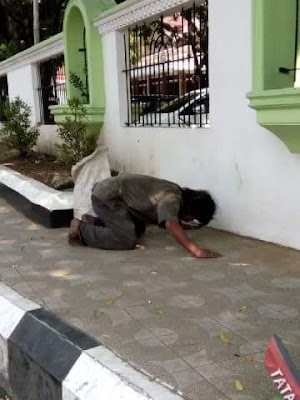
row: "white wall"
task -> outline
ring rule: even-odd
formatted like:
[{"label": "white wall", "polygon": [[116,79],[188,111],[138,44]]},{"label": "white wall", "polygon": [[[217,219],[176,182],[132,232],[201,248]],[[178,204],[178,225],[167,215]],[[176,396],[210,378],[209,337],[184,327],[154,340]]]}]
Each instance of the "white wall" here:
[{"label": "white wall", "polygon": [[9,99],[12,100],[17,97],[19,97],[27,103],[31,108],[32,113],[31,118],[32,125],[40,122],[39,101],[37,87],[38,89],[38,68],[36,64],[30,64],[28,65],[22,66],[19,68],[8,71],[7,76],[8,85]]},{"label": "white wall", "polygon": [[249,108],[246,93],[251,90],[251,23],[251,0],[209,0],[210,39],[210,112],[211,128],[199,130],[159,128],[127,128],[122,125],[126,120],[126,96],[124,92],[124,78],[121,71],[124,67],[122,44],[123,40],[119,33],[110,33],[104,36],[104,52],[107,106],[105,123],[100,137],[109,148],[111,165],[117,169],[153,175],[173,180],[184,186],[195,188],[204,188],[210,190],[218,203],[219,209],[214,226],[240,234],[300,249],[300,156],[291,154],[282,142],[274,135],[256,124],[256,113]]},{"label": "white wall", "polygon": [[60,140],[57,134],[57,126],[53,125],[39,125],[41,122],[41,116],[39,95],[37,90],[40,86],[39,81],[39,63],[46,61],[53,57],[56,57],[62,54],[64,49],[63,40],[63,34],[61,33],[23,51],[0,63],[0,76],[7,75],[9,98],[11,100],[19,97],[31,107],[31,121],[32,125],[37,125],[40,131],[40,135],[36,149],[41,152],[54,155],[56,151],[55,146]]}]

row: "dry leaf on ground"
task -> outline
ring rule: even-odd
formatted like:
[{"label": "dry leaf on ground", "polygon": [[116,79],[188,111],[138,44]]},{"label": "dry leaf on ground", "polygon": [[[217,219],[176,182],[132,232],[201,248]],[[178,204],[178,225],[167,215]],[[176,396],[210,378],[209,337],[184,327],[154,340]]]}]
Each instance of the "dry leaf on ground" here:
[{"label": "dry leaf on ground", "polygon": [[159,317],[163,317],[161,318],[165,317],[165,312],[162,310],[158,310],[157,313],[161,316]]},{"label": "dry leaf on ground", "polygon": [[109,307],[114,305],[116,302],[116,300],[114,299],[110,299],[106,301],[106,305]]},{"label": "dry leaf on ground", "polygon": [[254,355],[247,355],[243,357],[243,360],[249,362],[253,362],[255,357]]},{"label": "dry leaf on ground", "polygon": [[221,341],[226,344],[230,343],[229,342],[229,339],[227,334],[225,333],[221,333],[219,336]]},{"label": "dry leaf on ground", "polygon": [[244,388],[240,380],[235,380],[234,383],[235,389],[239,391],[243,391],[244,389]]}]

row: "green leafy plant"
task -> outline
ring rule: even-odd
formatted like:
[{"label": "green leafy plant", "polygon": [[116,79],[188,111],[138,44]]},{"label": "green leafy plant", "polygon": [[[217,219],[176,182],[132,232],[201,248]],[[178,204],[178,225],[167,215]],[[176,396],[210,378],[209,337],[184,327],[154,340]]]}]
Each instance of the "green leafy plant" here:
[{"label": "green leafy plant", "polygon": [[2,135],[1,141],[5,145],[10,148],[18,149],[22,157],[25,157],[32,148],[37,142],[39,132],[37,128],[31,126],[30,121],[31,107],[28,105],[18,97],[16,99],[7,103],[4,109],[4,117],[3,125],[0,131]]},{"label": "green leafy plant", "polygon": [[78,89],[82,97],[85,98],[87,103],[88,103],[89,96],[87,87],[86,86],[80,77],[76,74],[72,72],[70,72],[70,82],[74,87]]},{"label": "green leafy plant", "polygon": [[84,107],[77,98],[69,101],[70,115],[65,118],[65,122],[59,125],[59,134],[63,141],[62,144],[57,145],[60,160],[68,164],[74,165],[79,161],[93,152],[96,146],[96,137],[88,134],[87,131],[86,111]]},{"label": "green leafy plant", "polygon": [[0,45],[0,61],[2,61],[12,56],[14,53],[13,45],[10,43],[3,43],[3,41]]}]

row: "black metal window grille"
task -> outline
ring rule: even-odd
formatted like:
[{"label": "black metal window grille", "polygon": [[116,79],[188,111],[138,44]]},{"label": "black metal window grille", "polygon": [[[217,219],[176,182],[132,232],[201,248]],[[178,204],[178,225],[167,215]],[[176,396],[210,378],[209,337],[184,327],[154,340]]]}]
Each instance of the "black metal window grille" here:
[{"label": "black metal window grille", "polygon": [[1,77],[0,78],[0,121],[3,122],[6,120],[5,113],[5,108],[8,102],[9,102],[8,89],[7,76],[3,76]]},{"label": "black metal window grille", "polygon": [[54,124],[54,118],[50,112],[49,106],[54,105],[62,105],[67,103],[66,88],[65,72],[64,61],[64,57],[63,55],[46,61],[40,64],[40,86],[38,89],[40,106],[41,118],[41,122],[44,124]]},{"label": "black metal window grille", "polygon": [[208,0],[195,1],[190,8],[181,10],[171,15],[161,15],[158,20],[131,28],[124,36],[126,85],[127,89],[127,126],[162,126],[171,127],[175,126],[198,127],[209,127],[209,97],[208,52]]},{"label": "black metal window grille", "polygon": [[86,30],[84,27],[83,36],[83,47],[81,48],[79,48],[79,52],[81,52],[83,53],[84,61],[84,81],[85,87],[84,92],[84,96],[88,105],[89,101],[89,94],[88,75],[88,69],[87,58],[86,39]]}]

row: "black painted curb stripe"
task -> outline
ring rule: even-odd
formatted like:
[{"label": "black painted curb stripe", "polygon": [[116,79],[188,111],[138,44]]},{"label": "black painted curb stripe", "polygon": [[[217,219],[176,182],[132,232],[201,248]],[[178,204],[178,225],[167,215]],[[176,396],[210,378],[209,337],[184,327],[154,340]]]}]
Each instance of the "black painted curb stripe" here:
[{"label": "black painted curb stripe", "polygon": [[8,340],[9,358],[9,377],[12,394],[16,400],[32,400],[53,399],[57,400],[61,399],[62,383],[80,356],[82,351],[94,348],[102,344],[90,336],[59,318],[53,313],[42,308],[37,310],[26,312]]},{"label": "black painted curb stripe", "polygon": [[33,221],[42,225],[48,228],[53,228],[68,227],[73,216],[73,210],[54,210],[52,211],[39,205],[33,203],[25,197],[20,193],[10,188],[4,184],[0,182],[0,193],[1,197],[7,201],[15,208],[22,213],[27,217]]},{"label": "black painted curb stripe", "polygon": [[74,326],[68,323],[64,320],[60,318],[54,313],[50,311],[41,308],[39,309],[27,312],[28,315],[32,316],[42,323],[48,326],[52,329],[56,331],[67,340],[82,350],[87,350],[100,345],[101,343],[97,340]]}]

